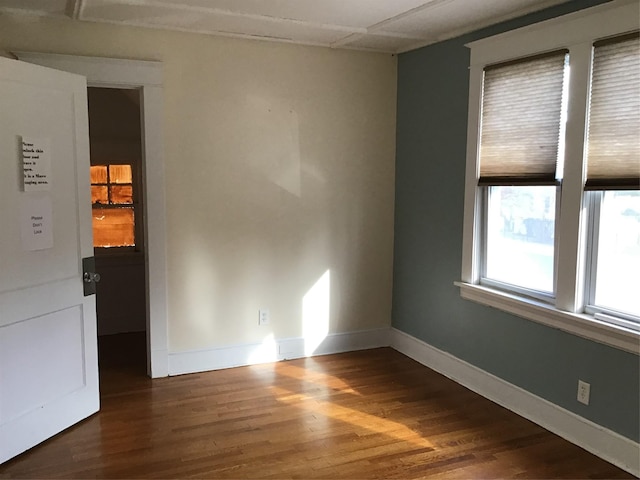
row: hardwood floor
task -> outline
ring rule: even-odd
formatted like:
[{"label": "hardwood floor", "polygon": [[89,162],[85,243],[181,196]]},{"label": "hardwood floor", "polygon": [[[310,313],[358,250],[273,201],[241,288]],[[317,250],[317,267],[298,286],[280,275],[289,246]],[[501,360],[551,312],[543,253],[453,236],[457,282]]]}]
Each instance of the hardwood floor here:
[{"label": "hardwood floor", "polygon": [[102,407],[101,412],[1,466],[0,478],[474,478],[634,478],[628,474],[389,348],[318,357],[153,380],[144,377],[144,357],[129,358],[138,339],[130,336],[120,348],[117,339],[110,339],[120,354],[107,356],[106,343],[101,344],[101,373]]}]

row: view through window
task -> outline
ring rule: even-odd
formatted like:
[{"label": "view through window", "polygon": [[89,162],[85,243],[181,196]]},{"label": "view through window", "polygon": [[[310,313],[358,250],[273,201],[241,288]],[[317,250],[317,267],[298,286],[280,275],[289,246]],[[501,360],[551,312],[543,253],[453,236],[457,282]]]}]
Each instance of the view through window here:
[{"label": "view through window", "polygon": [[487,250],[486,261],[486,276],[505,283],[543,292],[553,293],[554,261],[554,240],[556,193],[556,186],[492,186],[489,190],[489,199],[486,246]]},{"label": "view through window", "polygon": [[101,165],[91,166],[91,188],[92,204],[94,247],[128,247],[135,246],[135,220],[132,173],[131,165],[121,164]]}]

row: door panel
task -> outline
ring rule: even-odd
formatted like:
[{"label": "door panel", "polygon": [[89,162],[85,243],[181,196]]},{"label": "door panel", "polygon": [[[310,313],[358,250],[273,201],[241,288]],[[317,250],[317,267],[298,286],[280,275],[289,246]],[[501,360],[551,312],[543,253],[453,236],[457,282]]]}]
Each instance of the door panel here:
[{"label": "door panel", "polygon": [[[14,206],[9,213],[9,221],[15,228],[0,228],[0,244],[13,253],[0,259],[0,292],[47,283],[56,280],[74,277],[78,271],[78,210],[70,207],[76,203],[76,181],[74,133],[75,125],[75,108],[73,94],[52,87],[3,82],[0,100],[0,127],[3,156],[3,174],[0,180],[0,204]],[[55,220],[53,224],[53,249],[26,251],[22,249],[20,232],[22,203],[30,198],[39,198],[50,196]],[[51,179],[51,190],[44,192],[22,192],[21,150],[20,136],[46,140],[50,149]]]},{"label": "door panel", "polygon": [[[85,378],[83,366],[83,343],[82,312],[79,306],[71,308],[7,326],[0,337],[0,364],[5,365],[13,364],[20,367],[0,370],[0,383],[3,387],[0,393],[0,424],[7,423],[39,407],[50,400],[59,398],[85,386]],[[28,351],[23,346],[28,344],[32,347]],[[35,356],[31,349],[39,353]]]},{"label": "door panel", "polygon": [[[0,57],[0,462],[6,461],[99,410],[95,295],[83,296],[82,257],[93,256],[89,182],[89,159],[86,84],[84,77]],[[37,139],[46,147],[50,161],[49,187],[44,191],[25,191],[22,182],[22,137]],[[38,243],[37,249],[25,239],[23,231],[33,204],[50,204],[49,217],[52,242]]]}]

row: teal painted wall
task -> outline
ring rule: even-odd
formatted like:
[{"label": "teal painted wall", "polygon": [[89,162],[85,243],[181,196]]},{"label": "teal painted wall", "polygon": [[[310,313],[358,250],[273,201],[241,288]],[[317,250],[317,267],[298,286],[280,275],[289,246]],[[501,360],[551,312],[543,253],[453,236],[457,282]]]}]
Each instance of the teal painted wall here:
[{"label": "teal painted wall", "polygon": [[[394,327],[558,405],[636,441],[640,440],[640,362],[637,356],[461,299],[453,282],[460,279],[461,264],[464,182],[467,128],[469,52],[464,43],[604,2],[580,0],[572,2],[434,45],[400,55],[398,65],[398,91],[393,321]],[[576,400],[578,378],[591,383],[591,404],[585,407]]]}]

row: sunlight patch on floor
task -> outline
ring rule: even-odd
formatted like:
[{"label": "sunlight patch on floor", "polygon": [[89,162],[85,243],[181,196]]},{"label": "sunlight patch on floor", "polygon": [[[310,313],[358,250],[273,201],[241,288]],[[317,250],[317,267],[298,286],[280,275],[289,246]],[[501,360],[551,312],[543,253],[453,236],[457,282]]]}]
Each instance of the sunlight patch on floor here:
[{"label": "sunlight patch on floor", "polygon": [[353,389],[347,382],[335,376],[327,374],[323,372],[319,372],[296,366],[289,363],[284,363],[278,370],[278,375],[284,376],[313,383],[319,386],[327,386],[328,388],[338,390],[343,393],[348,393],[353,395],[362,396],[362,394]]},{"label": "sunlight patch on floor", "polygon": [[405,425],[379,416],[342,406],[332,402],[324,401],[302,393],[296,393],[273,385],[271,389],[277,400],[300,409],[304,409],[315,415],[321,415],[327,418],[347,423],[364,430],[389,436],[403,442],[409,442],[420,447],[434,448],[433,444],[425,439],[421,435]]}]

